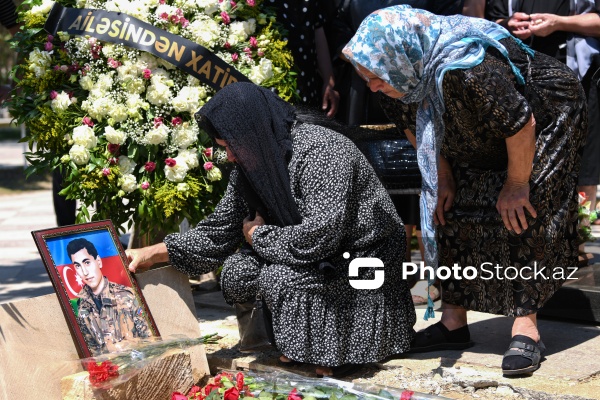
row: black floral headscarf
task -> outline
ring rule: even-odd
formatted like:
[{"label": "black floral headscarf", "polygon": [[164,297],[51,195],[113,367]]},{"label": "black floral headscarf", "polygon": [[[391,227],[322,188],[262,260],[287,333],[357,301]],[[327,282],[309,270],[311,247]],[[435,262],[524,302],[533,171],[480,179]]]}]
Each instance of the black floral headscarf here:
[{"label": "black floral headscarf", "polygon": [[211,137],[226,141],[243,174],[243,193],[252,213],[258,211],[268,223],[284,227],[301,223],[301,217],[291,192],[288,165],[292,155],[292,146],[291,129],[295,119],[295,108],[272,92],[254,84],[238,82],[228,85],[222,89],[196,113],[196,119],[201,129],[205,130]]}]

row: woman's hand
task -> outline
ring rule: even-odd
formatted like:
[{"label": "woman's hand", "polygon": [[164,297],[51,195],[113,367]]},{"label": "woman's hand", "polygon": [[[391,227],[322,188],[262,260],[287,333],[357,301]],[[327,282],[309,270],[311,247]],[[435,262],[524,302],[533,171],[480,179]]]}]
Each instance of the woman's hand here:
[{"label": "woman's hand", "polygon": [[248,244],[252,245],[252,235],[255,229],[259,226],[265,225],[265,221],[257,211],[254,220],[250,220],[250,217],[246,217],[243,222],[243,233]]},{"label": "woman's hand", "polygon": [[506,23],[507,29],[516,37],[522,40],[528,39],[532,34],[530,30],[530,17],[527,13],[517,12],[510,17]]},{"label": "woman's hand", "polygon": [[525,209],[530,213],[533,218],[537,217],[536,211],[529,201],[530,188],[528,182],[515,182],[507,179],[499,195],[496,207],[502,218],[504,224],[508,230],[519,234],[528,227],[525,213]]},{"label": "woman's hand", "polygon": [[529,184],[534,159],[536,139],[535,132],[536,123],[533,113],[529,120],[523,128],[514,135],[505,139],[508,156],[507,177],[506,181],[499,195],[496,207],[501,216],[505,226],[510,231],[520,234],[522,230],[527,229],[527,223],[524,210],[526,209],[534,218],[538,215],[529,200],[530,189]]},{"label": "woman's hand", "polygon": [[456,191],[455,183],[450,165],[444,157],[440,156],[439,158],[438,171],[438,199],[434,216],[434,220],[435,224],[440,224],[445,225],[446,222],[443,214],[451,209]]},{"label": "woman's hand", "polygon": [[146,271],[154,264],[160,262],[168,262],[168,254],[166,246],[163,242],[158,244],[137,249],[129,249],[125,251],[129,263],[128,268],[130,272],[137,273]]},{"label": "woman's hand", "polygon": [[333,118],[337,114],[340,98],[339,94],[331,83],[327,83],[323,85],[322,94],[323,92],[322,101],[322,111],[328,111],[326,115],[329,118]]},{"label": "woman's hand", "polygon": [[544,37],[548,36],[558,30],[558,26],[561,19],[561,17],[557,15],[553,14],[538,14],[530,14],[531,22],[529,28],[530,32],[535,36]]}]

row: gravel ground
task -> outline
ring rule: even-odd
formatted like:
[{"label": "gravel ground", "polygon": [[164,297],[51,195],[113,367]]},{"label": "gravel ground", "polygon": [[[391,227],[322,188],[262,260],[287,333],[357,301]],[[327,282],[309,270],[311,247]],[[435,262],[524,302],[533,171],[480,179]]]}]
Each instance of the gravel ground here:
[{"label": "gravel ground", "polygon": [[[519,400],[524,399],[548,400],[553,399],[576,400],[600,398],[600,378],[596,377],[586,382],[572,382],[568,384],[573,387],[572,394],[566,394],[564,390],[565,382],[558,382],[553,387],[550,382],[546,382],[543,388],[534,384],[523,388],[523,381],[502,379],[497,369],[446,362],[442,359],[420,360],[403,358],[369,365],[341,380],[364,384],[373,384],[400,389],[407,389],[441,398],[494,400],[501,399]],[[207,356],[213,373],[220,369],[246,370],[250,369],[281,368],[277,361],[279,353],[273,350],[261,353],[243,354],[236,349],[239,338],[235,317],[230,316],[222,320],[200,320],[204,333],[218,332],[222,337],[217,344],[206,346]],[[289,371],[307,376],[316,377],[314,365],[304,365],[287,369]]]}]

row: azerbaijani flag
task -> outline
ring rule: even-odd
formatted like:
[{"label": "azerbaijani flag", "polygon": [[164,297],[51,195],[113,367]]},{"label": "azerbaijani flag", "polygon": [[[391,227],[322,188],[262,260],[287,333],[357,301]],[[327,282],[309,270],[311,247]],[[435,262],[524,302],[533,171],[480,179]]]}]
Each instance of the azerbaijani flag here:
[{"label": "azerbaijani flag", "polygon": [[132,287],[132,283],[120,257],[118,251],[118,245],[113,239],[109,231],[105,229],[100,229],[95,231],[89,231],[53,238],[46,238],[46,244],[63,286],[70,300],[76,299],[78,294],[83,287],[83,283],[77,274],[66,249],[68,243],[73,240],[79,238],[84,238],[93,243],[98,252],[99,257],[102,259],[102,273],[112,282],[121,284],[128,287]]}]

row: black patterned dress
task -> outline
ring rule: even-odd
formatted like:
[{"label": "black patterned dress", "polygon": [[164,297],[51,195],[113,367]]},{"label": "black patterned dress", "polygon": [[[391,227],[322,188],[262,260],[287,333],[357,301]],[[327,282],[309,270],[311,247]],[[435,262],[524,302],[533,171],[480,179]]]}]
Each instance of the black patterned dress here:
[{"label": "black patterned dress", "polygon": [[[242,221],[248,214],[247,204],[240,195],[237,169],[232,172],[226,193],[211,216],[186,233],[169,235],[165,240],[172,265],[180,271],[192,275],[209,272],[222,265],[221,285],[226,301],[231,304],[249,301],[260,291],[272,312],[276,345],[284,355],[294,360],[326,366],[371,362],[408,350],[414,333],[415,314],[408,286],[401,278],[401,265],[405,249],[404,228],[387,193],[378,180],[372,168],[353,143],[341,135],[319,126],[298,123],[293,131],[293,156],[288,166],[292,193],[302,217],[302,223],[281,228],[273,225],[259,226],[253,234],[253,248],[257,256],[236,252],[243,241]],[[382,288],[370,290],[357,290],[349,285],[348,267],[351,260],[358,257],[378,257],[384,262],[385,279]],[[334,271],[324,272],[317,267],[321,260],[328,260],[334,267]],[[373,279],[373,268],[361,268],[360,279]]]},{"label": "black patterned dress", "polygon": [[[526,86],[517,84],[509,65],[495,49],[488,49],[483,63],[470,69],[449,71],[443,81],[445,133],[441,153],[451,164],[456,185],[456,194],[452,209],[445,214],[446,224],[437,228],[440,265],[452,267],[456,262],[460,267],[472,266],[480,271],[476,279],[448,279],[443,282],[443,301],[473,310],[510,316],[522,316],[537,312],[564,282],[570,271],[577,267],[578,247],[577,233],[578,211],[576,187],[581,153],[587,129],[587,114],[584,94],[574,74],[563,64],[544,54],[536,53],[529,65],[527,56],[511,38],[500,41],[507,48],[511,60],[519,68],[526,80]],[[506,229],[496,208],[497,200],[506,178],[508,156],[504,139],[517,133],[528,121],[533,112],[536,123],[536,149],[530,185],[530,200],[537,213],[537,218],[528,218],[529,228],[519,235]],[[417,104],[406,105],[390,98],[383,100],[386,113],[397,124],[414,132]]]}]

